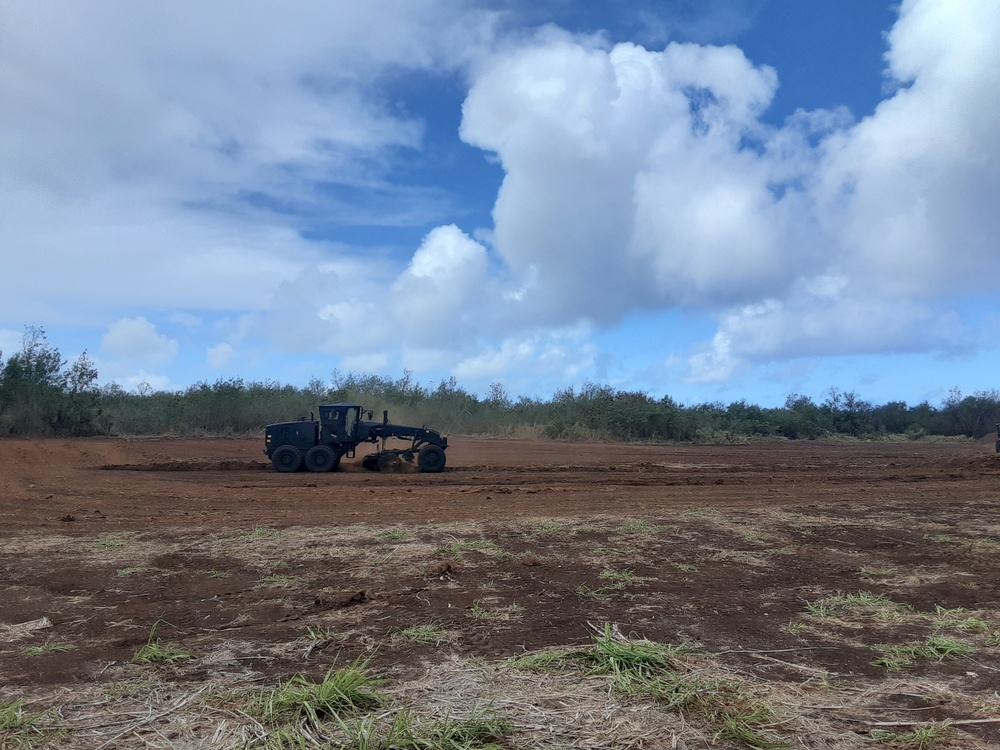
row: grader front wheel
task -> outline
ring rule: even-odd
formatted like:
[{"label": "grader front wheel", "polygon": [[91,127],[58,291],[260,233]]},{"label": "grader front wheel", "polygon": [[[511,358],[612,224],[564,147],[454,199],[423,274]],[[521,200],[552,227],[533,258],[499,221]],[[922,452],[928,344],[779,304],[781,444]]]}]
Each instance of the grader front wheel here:
[{"label": "grader front wheel", "polygon": [[434,445],[426,445],[417,453],[417,464],[421,472],[433,473],[440,472],[444,469],[446,461],[444,450],[438,446]]}]

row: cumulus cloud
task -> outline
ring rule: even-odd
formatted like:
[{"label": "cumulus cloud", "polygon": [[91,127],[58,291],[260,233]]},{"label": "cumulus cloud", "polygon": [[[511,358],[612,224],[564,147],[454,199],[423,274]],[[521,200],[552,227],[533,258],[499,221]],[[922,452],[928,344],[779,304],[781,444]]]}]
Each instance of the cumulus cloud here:
[{"label": "cumulus cloud", "polygon": [[458,330],[461,335],[472,335],[486,327],[491,317],[491,284],[488,279],[488,258],[486,249],[453,225],[436,228],[429,233],[415,253],[408,267],[393,284],[392,309],[400,330],[408,344],[416,346],[447,346]]},{"label": "cumulus cloud", "polygon": [[1000,38],[1000,6],[990,2],[947,3],[910,1],[902,4],[899,20],[889,35],[888,70],[902,88],[880,104],[872,116],[824,142],[824,157],[817,170],[814,200],[827,228],[838,239],[839,263],[849,268],[854,280],[873,294],[881,293],[923,299],[947,299],[957,293],[990,289],[1000,266],[995,240],[1000,232],[1000,214],[994,209],[1000,199],[1000,102],[995,95],[1000,79],[995,50]]},{"label": "cumulus cloud", "polygon": [[994,50],[1000,41],[1000,5],[983,0],[956,6],[939,0],[907,0],[888,39],[887,66],[898,87],[869,118],[854,123],[845,111],[798,112],[783,128],[766,128],[759,119],[779,83],[775,71],[754,65],[736,48],[671,43],[661,52],[623,43],[610,48],[551,29],[500,57],[474,81],[464,107],[462,135],[468,142],[496,153],[506,172],[494,209],[496,254],[527,284],[517,299],[524,317],[554,325],[581,319],[609,325],[635,310],[677,307],[715,312],[719,321],[718,335],[690,360],[689,379],[710,381],[732,377],[745,365],[773,359],[852,353],[958,350],[972,341],[952,307],[960,295],[993,287],[1000,263],[995,240],[1000,234],[1000,102],[994,94],[1000,79]]},{"label": "cumulus cloud", "polygon": [[101,352],[121,362],[148,367],[167,365],[178,354],[179,346],[177,341],[159,333],[154,325],[143,317],[137,318],[122,318],[111,324],[101,341],[100,348]]},{"label": "cumulus cloud", "polygon": [[468,142],[498,154],[506,173],[494,210],[496,251],[514,272],[536,278],[532,314],[556,324],[582,316],[608,324],[639,306],[715,303],[724,298],[746,298],[784,284],[793,274],[774,242],[793,207],[794,198],[776,199],[768,187],[779,164],[741,145],[749,137],[759,137],[763,130],[756,118],[768,105],[777,83],[773,69],[754,67],[737,48],[672,44],[660,53],[625,43],[606,50],[551,30],[526,48],[510,53],[475,81],[465,103],[462,134]]}]

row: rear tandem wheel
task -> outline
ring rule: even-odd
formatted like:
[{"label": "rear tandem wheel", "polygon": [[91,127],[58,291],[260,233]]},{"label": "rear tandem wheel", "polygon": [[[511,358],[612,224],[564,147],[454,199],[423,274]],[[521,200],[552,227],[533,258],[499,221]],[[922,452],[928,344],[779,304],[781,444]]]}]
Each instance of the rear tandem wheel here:
[{"label": "rear tandem wheel", "polygon": [[326,472],[334,470],[338,467],[340,460],[340,454],[333,449],[326,445],[316,445],[309,449],[305,456],[304,460],[306,468],[311,472]]}]

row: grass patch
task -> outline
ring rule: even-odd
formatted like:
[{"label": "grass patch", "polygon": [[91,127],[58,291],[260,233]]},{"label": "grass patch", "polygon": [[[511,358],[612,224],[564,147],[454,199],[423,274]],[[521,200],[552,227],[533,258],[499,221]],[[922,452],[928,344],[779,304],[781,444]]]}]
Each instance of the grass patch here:
[{"label": "grass patch", "polygon": [[[409,708],[398,711],[390,711],[381,716],[333,717],[340,734],[331,744],[322,747],[352,748],[358,750],[499,750],[508,746],[506,741],[514,729],[510,721],[491,712],[481,713],[475,709],[469,718],[459,719],[452,716],[421,722]],[[302,729],[288,727],[278,731],[285,733],[281,745],[272,746],[278,748],[317,747],[314,743],[306,744]],[[273,739],[278,732],[270,734]]]},{"label": "grass patch", "polygon": [[602,675],[608,676],[615,691],[626,696],[652,699],[666,708],[679,711],[708,725],[717,737],[757,748],[783,748],[788,744],[763,735],[763,727],[775,722],[775,713],[768,705],[757,699],[739,680],[707,675],[705,669],[690,667],[685,658],[697,652],[685,644],[677,645],[664,644],[644,639],[626,638],[610,625],[592,635],[593,644],[587,648],[549,650],[511,660],[514,667],[536,671],[555,671],[573,668],[582,669],[587,676]]},{"label": "grass patch", "polygon": [[862,590],[852,594],[845,594],[839,593],[806,604],[807,613],[816,617],[826,618],[844,615],[849,615],[857,617],[868,617],[873,619],[895,621],[901,620],[910,609],[908,605],[895,602],[884,595]]},{"label": "grass patch", "polygon": [[40,716],[25,712],[23,708],[23,700],[19,699],[14,701],[0,701],[0,731],[14,735],[33,729],[40,720]]},{"label": "grass patch", "polygon": [[46,719],[44,714],[31,713],[24,710],[24,703],[22,699],[12,701],[0,700],[0,747],[7,748],[30,748],[43,745],[50,745],[63,733],[46,729],[40,725]]},{"label": "grass patch", "polygon": [[905,667],[917,660],[935,660],[940,662],[947,658],[954,658],[967,656],[972,653],[972,649],[957,641],[939,636],[931,636],[925,642],[899,645],[882,645],[877,647],[882,656],[872,661],[872,665],[885,667],[892,670]]},{"label": "grass patch", "polygon": [[269,586],[286,587],[295,581],[295,577],[281,574],[270,574],[260,578],[254,588],[264,588]]},{"label": "grass patch", "polygon": [[581,584],[576,590],[577,597],[588,599],[604,600],[608,598],[620,588],[615,586],[601,587],[594,590],[585,584]]},{"label": "grass patch", "polygon": [[359,659],[347,667],[328,671],[321,681],[313,682],[301,676],[297,676],[271,690],[264,691],[254,696],[246,707],[247,713],[273,724],[308,719],[314,723],[379,707],[385,703],[386,697],[375,689],[382,681],[371,676],[367,672],[368,660]]},{"label": "grass patch", "polygon": [[618,533],[632,534],[653,533],[660,531],[661,527],[657,525],[641,519],[632,519],[621,524],[615,527],[614,531]]},{"label": "grass patch", "polygon": [[[555,536],[562,535],[566,530],[564,525],[553,521],[544,521],[533,524],[529,535],[533,538],[537,538],[545,536]],[[580,533],[575,529],[571,529],[569,533]]]},{"label": "grass patch", "polygon": [[941,622],[941,626],[955,629],[967,633],[989,633],[992,628],[990,623],[974,615],[964,608],[947,609],[938,605],[935,609],[936,616]]},{"label": "grass patch", "polygon": [[147,572],[149,568],[142,566],[135,566],[131,567],[127,567],[116,570],[116,576],[127,576]]},{"label": "grass patch", "polygon": [[90,543],[90,547],[98,551],[111,552],[119,552],[125,548],[133,539],[133,535],[129,532],[111,532],[113,533],[104,534]]},{"label": "grass patch", "polygon": [[196,574],[217,579],[227,578],[232,575],[229,571],[206,569],[196,571]]},{"label": "grass patch", "polygon": [[781,628],[786,632],[793,635],[798,635],[811,630],[810,626],[806,623],[792,620]]},{"label": "grass patch", "polygon": [[147,680],[136,679],[132,680],[123,680],[115,681],[109,684],[105,691],[106,696],[113,700],[119,700],[125,698],[134,698],[147,695],[155,689],[155,683]]},{"label": "grass patch", "polygon": [[279,530],[272,527],[264,526],[258,526],[253,529],[245,531],[239,534],[238,540],[245,542],[254,542],[262,540],[272,539],[276,537],[280,534]]},{"label": "grass patch", "polygon": [[620,571],[604,570],[599,575],[599,579],[613,582],[622,586],[655,580],[657,580],[653,577],[637,576],[633,570],[628,570]]},{"label": "grass patch", "polygon": [[874,743],[890,745],[895,748],[904,748],[908,750],[928,750],[949,742],[952,734],[952,727],[948,721],[944,721],[916,728],[907,732],[895,732],[879,729],[874,729],[869,733],[869,737]]},{"label": "grass patch", "polygon": [[27,647],[22,649],[18,652],[25,656],[35,657],[53,653],[65,653],[74,650],[75,646],[64,643],[46,643],[36,646]]},{"label": "grass patch", "polygon": [[404,640],[410,642],[437,646],[447,641],[445,634],[436,626],[431,624],[418,625],[412,626],[395,631],[395,635]]},{"label": "grass patch", "polygon": [[457,558],[468,552],[474,551],[496,553],[500,553],[501,549],[496,543],[491,540],[485,539],[475,539],[473,540],[457,540],[449,544],[437,548],[437,553],[442,556]]},{"label": "grass patch", "polygon": [[408,731],[400,744],[404,748],[411,748],[415,750],[433,750],[442,749],[465,750],[486,750],[499,749],[513,730],[511,722],[494,714],[474,714],[465,719],[446,718],[415,725]]},{"label": "grass patch", "polygon": [[174,666],[190,659],[191,654],[178,647],[171,644],[164,644],[158,639],[154,639],[157,626],[155,625],[151,630],[146,644],[139,648],[133,656],[131,662],[138,664],[169,665]]},{"label": "grass patch", "polygon": [[409,530],[403,529],[388,529],[379,533],[379,537],[383,538],[390,541],[400,541],[409,538],[412,534]]},{"label": "grass patch", "polygon": [[926,534],[922,537],[924,541],[931,541],[941,543],[948,543],[956,541],[954,537],[945,533],[941,533],[937,534]]},{"label": "grass patch", "polygon": [[343,641],[348,637],[348,633],[337,632],[333,627],[309,625],[306,629],[306,635],[299,637],[296,641],[309,643],[312,648],[332,642],[337,641]]}]

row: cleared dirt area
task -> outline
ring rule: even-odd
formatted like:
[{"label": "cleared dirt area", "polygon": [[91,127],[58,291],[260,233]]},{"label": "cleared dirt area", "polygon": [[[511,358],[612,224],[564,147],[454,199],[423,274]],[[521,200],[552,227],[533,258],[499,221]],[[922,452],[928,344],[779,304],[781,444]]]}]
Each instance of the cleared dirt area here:
[{"label": "cleared dirt area", "polygon": [[[512,747],[739,747],[767,741],[808,748],[910,747],[1000,747],[1000,462],[991,440],[978,442],[782,442],[727,446],[632,446],[452,437],[443,474],[373,473],[346,459],[338,473],[277,474],[265,463],[259,440],[119,439],[0,441],[0,744],[70,747],[340,747],[347,742],[336,722],[292,721],[302,745],[292,744],[250,708],[254,697],[298,675],[313,681],[362,657],[388,697],[373,723],[405,708],[428,720],[487,711],[510,722],[504,743]],[[539,673],[511,659],[557,647],[591,648],[596,633],[685,647],[672,674],[704,676],[699,692],[733,697],[729,686],[769,709],[749,741],[726,730],[719,710],[621,689],[610,677],[564,661]],[[149,643],[170,646],[185,656],[159,664],[136,663],[136,652]],[[939,744],[905,744],[926,730]],[[3,721],[3,709],[34,724]]]}]

